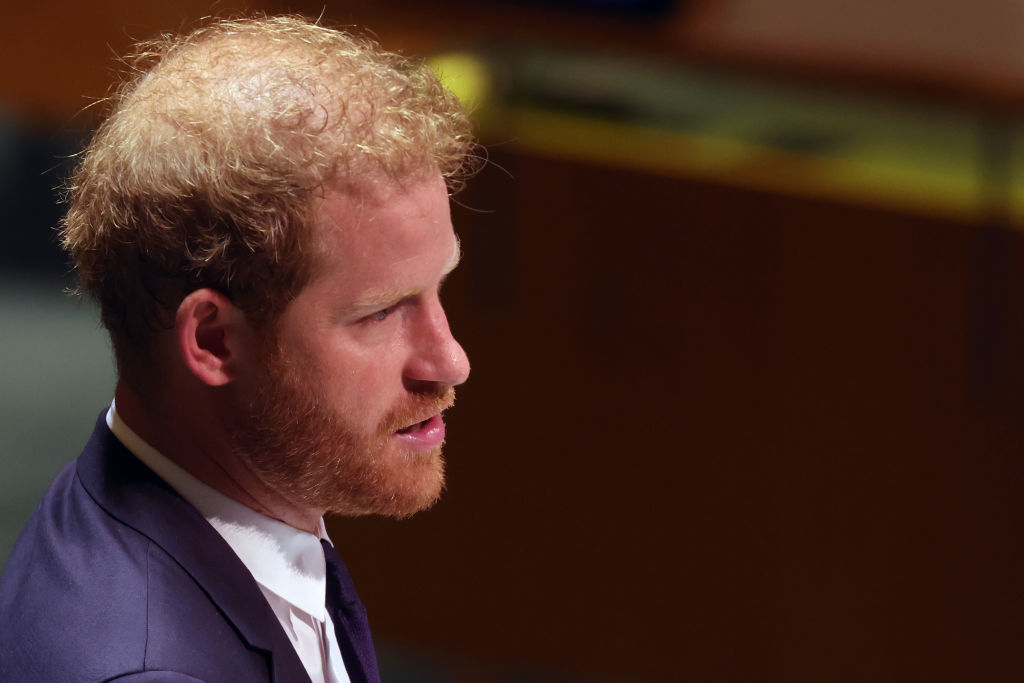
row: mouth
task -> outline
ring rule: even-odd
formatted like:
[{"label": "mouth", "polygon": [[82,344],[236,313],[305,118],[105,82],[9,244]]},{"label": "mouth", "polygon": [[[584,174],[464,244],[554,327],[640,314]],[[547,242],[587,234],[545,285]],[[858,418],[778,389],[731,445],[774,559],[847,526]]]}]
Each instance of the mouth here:
[{"label": "mouth", "polygon": [[443,442],[445,434],[445,426],[441,414],[437,413],[422,420],[397,430],[395,433],[397,437],[417,448],[434,448]]},{"label": "mouth", "polygon": [[397,433],[402,434],[413,433],[424,429],[427,425],[436,415],[434,415],[397,430]]}]

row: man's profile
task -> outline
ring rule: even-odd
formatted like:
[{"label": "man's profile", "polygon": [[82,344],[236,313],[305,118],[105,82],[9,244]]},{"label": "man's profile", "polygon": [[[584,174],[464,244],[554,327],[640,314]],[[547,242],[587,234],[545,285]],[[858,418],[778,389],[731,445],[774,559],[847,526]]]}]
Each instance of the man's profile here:
[{"label": "man's profile", "polygon": [[427,67],[380,50],[375,44],[292,17],[213,22],[191,33],[143,44],[105,120],[85,150],[70,181],[62,241],[76,264],[81,289],[97,299],[119,369],[113,404],[101,415],[85,451],[58,476],[21,535],[0,581],[0,681],[376,681],[379,677],[365,610],[324,529],[323,514],[407,516],[433,505],[443,488],[443,414],[469,372],[468,358],[450,333],[438,290],[461,256],[449,214],[448,195],[466,172],[474,142],[464,110]]}]

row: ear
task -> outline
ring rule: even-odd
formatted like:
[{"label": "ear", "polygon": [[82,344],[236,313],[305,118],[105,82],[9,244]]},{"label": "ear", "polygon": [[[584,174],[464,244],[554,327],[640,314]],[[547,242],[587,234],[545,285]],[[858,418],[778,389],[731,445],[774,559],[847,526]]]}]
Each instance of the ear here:
[{"label": "ear", "polygon": [[189,293],[178,307],[175,323],[175,332],[178,352],[185,365],[194,376],[208,386],[222,386],[234,380],[248,337],[248,327],[244,314],[224,295],[212,289],[205,288]]}]

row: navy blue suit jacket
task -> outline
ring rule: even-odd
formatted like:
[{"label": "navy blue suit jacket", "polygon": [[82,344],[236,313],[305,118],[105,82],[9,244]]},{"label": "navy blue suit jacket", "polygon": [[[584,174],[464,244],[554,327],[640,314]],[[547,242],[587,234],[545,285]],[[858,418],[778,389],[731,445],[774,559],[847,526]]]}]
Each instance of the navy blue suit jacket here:
[{"label": "navy blue suit jacket", "polygon": [[[102,415],[83,454],[56,478],[22,533],[0,578],[0,682],[127,681],[288,682],[309,680],[301,662],[254,579],[232,550],[200,513],[129,452],[110,432]],[[343,564],[332,577],[340,583],[345,606],[333,614],[345,663],[353,683],[380,680],[365,613]]]}]

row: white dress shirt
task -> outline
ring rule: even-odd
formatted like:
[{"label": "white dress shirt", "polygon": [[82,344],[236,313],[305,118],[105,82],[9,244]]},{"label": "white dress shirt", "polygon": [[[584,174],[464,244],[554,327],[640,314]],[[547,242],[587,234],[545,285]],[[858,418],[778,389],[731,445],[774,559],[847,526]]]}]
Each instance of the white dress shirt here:
[{"label": "white dress shirt", "polygon": [[325,607],[326,587],[326,565],[320,538],[329,541],[322,518],[318,523],[318,535],[313,535],[261,514],[210,487],[155,450],[120,419],[113,402],[106,416],[107,425],[122,444],[198,510],[224,539],[252,574],[314,683],[349,683],[332,620]]}]

